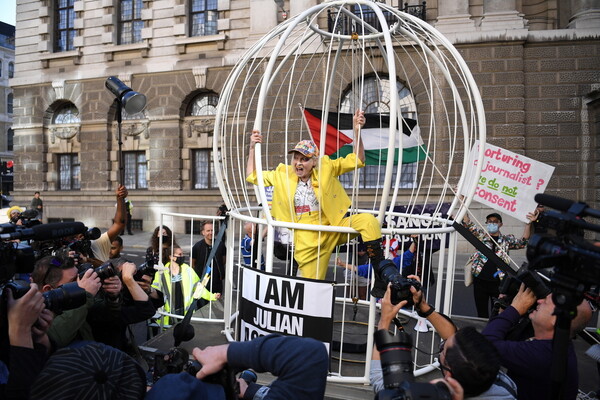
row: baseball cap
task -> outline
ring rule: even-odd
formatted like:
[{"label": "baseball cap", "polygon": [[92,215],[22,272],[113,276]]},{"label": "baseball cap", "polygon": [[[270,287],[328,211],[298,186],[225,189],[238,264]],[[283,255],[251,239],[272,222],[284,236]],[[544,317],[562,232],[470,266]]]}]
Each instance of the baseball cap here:
[{"label": "baseball cap", "polygon": [[288,155],[289,154],[293,152],[298,152],[304,155],[304,156],[312,158],[312,157],[316,157],[318,152],[316,146],[312,141],[308,140],[303,140],[299,142],[298,142],[294,148],[288,151]]},{"label": "baseball cap", "polygon": [[140,365],[131,357],[118,349],[96,342],[80,342],[72,346],[60,349],[49,359],[33,384],[31,390],[31,399],[54,399],[58,400],[90,398],[100,399],[129,400],[143,399],[146,392],[146,380],[145,373]]},{"label": "baseball cap", "polygon": [[500,214],[496,213],[492,213],[486,216],[486,220],[488,220],[488,219],[493,217],[499,220],[499,222],[502,222],[502,218]]}]

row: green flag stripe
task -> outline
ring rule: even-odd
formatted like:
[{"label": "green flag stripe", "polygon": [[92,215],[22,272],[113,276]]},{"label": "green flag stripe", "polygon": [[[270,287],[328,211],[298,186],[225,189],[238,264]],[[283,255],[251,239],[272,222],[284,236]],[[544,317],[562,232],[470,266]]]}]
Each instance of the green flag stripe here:
[{"label": "green flag stripe", "polygon": [[[421,161],[426,159],[427,154],[424,146],[414,147],[403,149],[402,163],[405,164]],[[380,149],[376,150],[365,150],[366,165],[381,165],[387,163],[387,149]],[[353,146],[349,145],[346,145],[342,147],[335,153],[330,156],[331,159],[335,159],[339,157],[343,157],[353,152]],[[395,149],[394,164],[398,164],[399,154],[399,149]]]}]

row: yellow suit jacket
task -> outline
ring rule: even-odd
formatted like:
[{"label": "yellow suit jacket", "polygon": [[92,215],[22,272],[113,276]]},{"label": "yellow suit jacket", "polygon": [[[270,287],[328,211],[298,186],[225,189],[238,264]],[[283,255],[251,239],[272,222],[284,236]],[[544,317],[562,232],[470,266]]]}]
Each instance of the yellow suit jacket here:
[{"label": "yellow suit jacket", "polygon": [[[342,174],[364,166],[363,162],[359,160],[355,153],[350,153],[345,157],[332,160],[327,156],[323,156],[320,160],[320,165],[313,169],[311,175],[311,182],[320,206],[321,212],[330,225],[339,225],[350,207],[351,202],[345,190],[337,177]],[[262,172],[265,186],[274,186],[272,205],[271,211],[274,218],[279,221],[296,222],[296,216],[294,202],[294,196],[298,182],[298,178],[291,165],[279,164],[275,170]],[[245,179],[251,183],[258,185],[256,172],[254,172]]]}]

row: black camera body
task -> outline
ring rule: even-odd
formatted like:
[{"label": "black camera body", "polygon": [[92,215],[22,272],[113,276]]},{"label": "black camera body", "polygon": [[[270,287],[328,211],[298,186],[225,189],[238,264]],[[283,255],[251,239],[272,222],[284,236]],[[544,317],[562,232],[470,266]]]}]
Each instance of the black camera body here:
[{"label": "black camera body", "polygon": [[[86,291],[75,282],[70,282],[42,294],[43,295],[46,308],[55,313],[55,314],[59,314],[63,311],[74,309],[86,304]],[[30,290],[30,286],[23,286],[14,281],[4,284],[4,289],[10,289],[15,299],[21,298],[24,295]]]},{"label": "black camera body", "polygon": [[427,383],[419,383],[414,381],[412,354],[412,339],[410,335],[403,331],[399,331],[399,336],[393,336],[386,330],[378,330],[375,334],[375,342],[381,357],[381,364],[385,389],[376,394],[376,399],[383,400],[414,400],[425,399],[432,400],[436,399],[451,400],[451,394],[447,386],[442,383],[433,384]]},{"label": "black camera body", "polygon": [[549,287],[539,275],[538,273],[529,269],[527,263],[524,263],[514,276],[506,276],[502,282],[499,289],[499,293],[505,295],[504,299],[499,303],[505,308],[510,304],[518,292],[522,283],[528,288],[532,290],[538,300],[546,297],[551,293],[551,289]]},{"label": "black camera body", "polygon": [[391,283],[391,301],[394,305],[406,299],[408,307],[414,305],[412,294],[409,287],[413,286],[417,290],[421,290],[421,284],[416,280],[403,277],[399,272],[395,264],[390,260],[384,260],[378,265],[373,267],[376,276],[386,284]]},{"label": "black camera body", "polygon": [[[188,351],[180,347],[173,347],[167,352],[159,352],[154,355],[154,361],[152,369],[152,373],[153,383],[157,382],[160,378],[168,374],[186,372],[195,377],[197,373],[203,366],[197,360],[191,360]],[[220,385],[224,388],[226,399],[231,400],[238,398],[235,392],[235,376],[231,371],[227,364],[222,370],[203,379],[203,382]]]},{"label": "black camera body", "polygon": [[91,263],[86,263],[82,264],[79,268],[79,277],[82,278],[85,273],[88,269],[94,269],[94,270],[102,282],[103,281],[108,278],[119,275],[117,269],[113,266],[112,262],[109,261],[95,268]]},{"label": "black camera body", "polygon": [[134,275],[134,280],[137,281],[141,281],[143,276],[145,275],[149,276],[154,280],[155,275],[157,271],[151,263],[150,263],[145,262],[140,265],[139,265],[135,274]]}]

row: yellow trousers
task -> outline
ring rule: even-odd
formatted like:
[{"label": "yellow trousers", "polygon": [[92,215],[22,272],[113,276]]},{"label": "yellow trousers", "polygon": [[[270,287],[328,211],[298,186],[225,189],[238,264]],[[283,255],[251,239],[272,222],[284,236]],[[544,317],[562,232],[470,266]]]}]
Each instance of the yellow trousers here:
[{"label": "yellow trousers", "polygon": [[[294,230],[294,257],[299,266],[299,276],[314,279],[325,279],[331,255],[335,247],[346,242],[357,235],[337,232],[326,232],[299,230]],[[378,220],[371,214],[356,214],[349,217],[345,217],[341,222],[339,226],[353,228],[359,232],[364,242],[381,239],[381,229]],[[323,215],[320,220],[318,212],[303,214],[297,222],[306,224],[329,225],[329,221]]]}]

